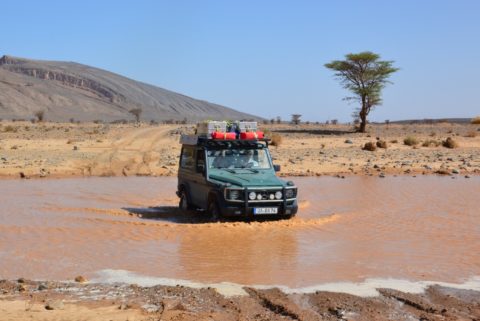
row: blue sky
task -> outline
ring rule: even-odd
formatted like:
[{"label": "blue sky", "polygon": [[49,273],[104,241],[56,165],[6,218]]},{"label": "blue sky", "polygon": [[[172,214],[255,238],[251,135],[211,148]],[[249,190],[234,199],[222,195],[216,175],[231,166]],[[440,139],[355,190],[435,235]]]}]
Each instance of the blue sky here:
[{"label": "blue sky", "polygon": [[378,53],[386,60],[393,60],[401,70],[390,79],[395,83],[386,88],[383,96],[384,104],[371,113],[371,120],[456,117],[469,117],[480,114],[480,100],[477,94],[480,90],[480,1],[360,1],[193,1],[22,1],[2,2],[0,53],[36,59],[75,61],[101,68],[197,98],[210,101],[269,118],[277,116],[288,119],[293,112],[302,114],[304,120],[323,121],[336,118],[342,121],[351,121],[350,114],[355,106],[342,100],[347,94],[324,66],[329,61],[342,58],[347,53],[368,50]]}]

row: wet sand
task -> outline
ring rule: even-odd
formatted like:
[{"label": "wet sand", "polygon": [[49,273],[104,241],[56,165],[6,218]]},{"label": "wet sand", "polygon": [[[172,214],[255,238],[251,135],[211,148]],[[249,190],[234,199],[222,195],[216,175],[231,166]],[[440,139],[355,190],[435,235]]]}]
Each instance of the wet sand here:
[{"label": "wet sand", "polygon": [[22,279],[14,282],[0,281],[0,321],[22,321],[28,319],[49,321],[82,320],[89,321],[112,320],[149,320],[182,321],[205,320],[254,320],[258,321],[275,320],[303,320],[307,321],[326,320],[366,320],[370,321],[391,320],[477,320],[480,315],[480,292],[434,285],[426,288],[424,292],[414,294],[391,289],[378,289],[378,295],[373,297],[361,297],[349,294],[320,291],[313,293],[285,293],[278,289],[260,289],[248,287],[244,288],[245,296],[226,297],[212,288],[197,289],[180,286],[162,286],[142,287],[137,285],[117,284],[112,285],[98,284],[79,284],[52,282],[35,282]]},{"label": "wet sand", "polygon": [[480,235],[478,201],[480,177],[453,179],[445,177],[390,177],[383,179],[369,177],[329,178],[294,178],[300,189],[300,212],[293,220],[272,221],[207,223],[200,213],[185,215],[176,210],[177,198],[174,194],[176,182],[175,178],[100,178],[49,180],[0,180],[2,210],[0,214],[0,275],[8,280],[21,277],[50,280],[69,280],[80,273],[90,279],[115,275],[115,271],[130,271],[135,275],[187,280],[205,283],[232,282],[245,285],[281,285],[297,289],[325,283],[348,281],[361,282],[369,278],[386,278],[439,281],[460,283],[480,274]]}]

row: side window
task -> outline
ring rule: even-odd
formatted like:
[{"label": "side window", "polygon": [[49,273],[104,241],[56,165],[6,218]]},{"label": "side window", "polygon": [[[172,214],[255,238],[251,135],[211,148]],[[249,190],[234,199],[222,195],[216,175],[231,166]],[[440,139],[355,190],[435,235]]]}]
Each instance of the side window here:
[{"label": "side window", "polygon": [[182,148],[181,163],[181,168],[189,169],[193,169],[194,167],[195,162],[194,155],[194,148],[189,146],[185,146]]}]

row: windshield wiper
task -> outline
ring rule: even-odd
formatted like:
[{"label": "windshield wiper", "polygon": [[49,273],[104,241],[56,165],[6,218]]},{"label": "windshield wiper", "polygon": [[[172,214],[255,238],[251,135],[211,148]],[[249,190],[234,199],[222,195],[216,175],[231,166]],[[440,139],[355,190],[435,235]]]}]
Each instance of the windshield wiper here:
[{"label": "windshield wiper", "polygon": [[240,169],[248,170],[254,173],[258,173],[259,171],[257,169],[253,169],[249,167],[241,166],[243,167],[239,167],[239,169]]}]

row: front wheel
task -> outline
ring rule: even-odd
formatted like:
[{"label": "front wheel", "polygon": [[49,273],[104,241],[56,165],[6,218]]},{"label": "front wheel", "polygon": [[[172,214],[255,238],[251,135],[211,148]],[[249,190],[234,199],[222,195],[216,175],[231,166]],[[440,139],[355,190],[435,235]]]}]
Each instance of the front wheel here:
[{"label": "front wheel", "polygon": [[180,195],[179,207],[181,211],[186,212],[193,209],[193,208],[188,199],[187,195],[185,191],[182,191]]},{"label": "front wheel", "polygon": [[211,200],[208,207],[207,212],[207,214],[210,220],[214,222],[218,221],[220,217],[220,213],[217,202],[215,200]]}]

